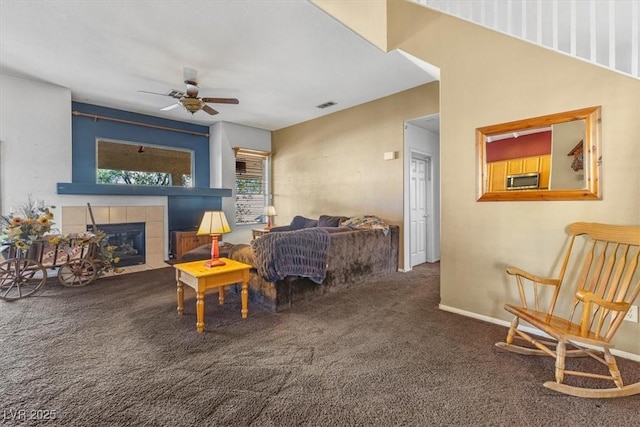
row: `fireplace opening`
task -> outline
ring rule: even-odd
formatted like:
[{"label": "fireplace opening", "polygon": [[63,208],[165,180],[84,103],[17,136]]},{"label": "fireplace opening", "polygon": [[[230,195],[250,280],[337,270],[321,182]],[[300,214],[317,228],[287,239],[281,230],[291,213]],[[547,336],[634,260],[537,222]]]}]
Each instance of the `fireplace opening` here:
[{"label": "fireplace opening", "polygon": [[[97,224],[97,229],[102,231],[106,234],[109,245],[114,247],[114,258],[117,257],[121,260],[116,265],[120,267],[145,264],[145,222],[139,223],[100,224]],[[87,230],[92,232],[93,226],[87,224]]]}]

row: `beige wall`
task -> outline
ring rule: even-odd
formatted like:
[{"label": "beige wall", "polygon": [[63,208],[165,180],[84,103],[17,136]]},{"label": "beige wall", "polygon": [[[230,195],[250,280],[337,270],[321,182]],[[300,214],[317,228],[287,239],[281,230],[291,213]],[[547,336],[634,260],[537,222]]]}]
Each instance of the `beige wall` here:
[{"label": "beige wall", "polygon": [[[567,56],[549,51],[405,1],[389,0],[388,5],[388,49],[399,48],[440,68],[441,170],[442,207],[441,238],[441,306],[445,308],[501,320],[511,318],[502,308],[504,302],[518,299],[512,283],[503,272],[506,265],[518,265],[540,275],[549,274],[564,242],[565,225],[575,221],[593,221],[626,224],[640,224],[640,145],[638,141],[640,130],[640,81],[604,69]],[[473,131],[478,127],[597,105],[602,105],[602,169],[603,201],[519,202],[476,202],[476,162]],[[617,349],[640,355],[640,324],[624,322],[616,341]],[[361,2],[362,8],[373,2]]]},{"label": "beige wall", "polygon": [[314,4],[326,12],[332,15],[339,14],[345,15],[345,22],[349,22],[352,27],[357,33],[361,34],[370,42],[382,50],[386,52],[387,44],[387,10],[386,3],[382,1],[369,2],[368,8],[363,8],[361,4],[361,0],[343,0],[339,1],[331,0],[313,0]]},{"label": "beige wall", "polygon": [[[401,225],[403,218],[403,165],[402,154],[404,138],[404,121],[438,112],[438,83],[435,82],[307,122],[273,132],[272,137],[274,202],[279,215],[274,219],[277,225],[287,225],[295,214],[316,218],[322,214],[348,216],[362,214],[375,214],[391,224]],[[397,159],[384,161],[383,154],[394,150],[400,154]]]}]

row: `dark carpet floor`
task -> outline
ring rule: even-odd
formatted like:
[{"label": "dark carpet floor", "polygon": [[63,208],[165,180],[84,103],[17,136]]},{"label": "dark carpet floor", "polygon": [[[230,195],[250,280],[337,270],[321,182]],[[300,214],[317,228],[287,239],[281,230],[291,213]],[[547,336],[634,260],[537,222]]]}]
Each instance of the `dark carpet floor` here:
[{"label": "dark carpet floor", "polygon": [[[553,379],[553,359],[515,355],[495,349],[494,342],[504,339],[506,328],[439,311],[439,266],[426,264],[408,273],[395,273],[372,282],[336,291],[277,315],[251,306],[248,319],[240,319],[239,297],[231,292],[224,306],[219,306],[215,294],[207,298],[204,334],[195,332],[195,296],[189,288],[185,290],[185,316],[177,316],[174,275],[171,268],[100,279],[85,288],[67,289],[52,281],[36,296],[10,303],[0,302],[0,407],[5,425],[124,426],[435,426],[637,426],[640,419],[640,396],[606,400],[592,400],[570,397],[543,388],[542,382]],[[639,363],[619,359],[625,381],[640,381]],[[55,411],[54,421],[34,420],[50,414]],[[591,363],[584,359],[567,363]]]}]

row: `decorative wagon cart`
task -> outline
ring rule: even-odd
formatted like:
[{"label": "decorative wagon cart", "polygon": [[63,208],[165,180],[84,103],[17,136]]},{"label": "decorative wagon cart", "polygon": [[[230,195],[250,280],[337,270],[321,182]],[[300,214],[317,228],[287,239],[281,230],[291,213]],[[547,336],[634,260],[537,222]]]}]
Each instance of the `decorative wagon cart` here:
[{"label": "decorative wagon cart", "polygon": [[99,243],[101,236],[88,232],[67,235],[51,235],[35,241],[26,249],[19,248],[14,245],[8,245],[3,252],[4,259],[0,263],[0,299],[7,300],[14,300],[32,295],[44,285],[47,279],[47,269],[58,269],[57,274],[58,279],[61,284],[68,287],[77,287],[84,286],[92,282],[97,276],[103,262],[100,253]]}]

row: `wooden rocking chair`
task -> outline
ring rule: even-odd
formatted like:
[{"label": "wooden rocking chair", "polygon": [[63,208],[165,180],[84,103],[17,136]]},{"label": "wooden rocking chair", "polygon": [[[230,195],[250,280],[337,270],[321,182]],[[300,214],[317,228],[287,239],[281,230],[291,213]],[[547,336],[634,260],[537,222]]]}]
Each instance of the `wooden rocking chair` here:
[{"label": "wooden rocking chair", "polygon": [[[570,239],[558,278],[543,278],[513,267],[508,268],[507,273],[516,277],[522,305],[505,304],[505,309],[515,315],[505,342],[496,343],[497,347],[520,354],[550,356],[555,358],[555,381],[544,382],[545,387],[570,395],[589,398],[603,398],[628,396],[640,393],[640,382],[624,386],[614,357],[611,353],[612,341],[628,310],[640,293],[640,281],[635,273],[640,259],[640,226],[623,226],[581,222],[572,224],[568,228]],[[575,264],[577,268],[566,277],[576,277],[576,286],[569,316],[565,318],[553,314],[563,280],[566,275],[576,236],[587,235],[588,239],[584,252],[578,254],[580,261]],[[575,357],[590,356],[607,367],[609,375],[577,371],[565,370],[565,357]],[[575,387],[563,383],[565,374],[612,381],[616,387],[608,389]],[[555,340],[539,339],[518,329],[520,319],[527,322]],[[543,289],[553,290],[546,312],[539,309]],[[534,347],[525,347],[513,344],[514,338],[523,339]],[[533,297],[533,307],[527,304],[527,290],[529,298]],[[524,284],[533,284],[533,289],[525,288]]]}]

